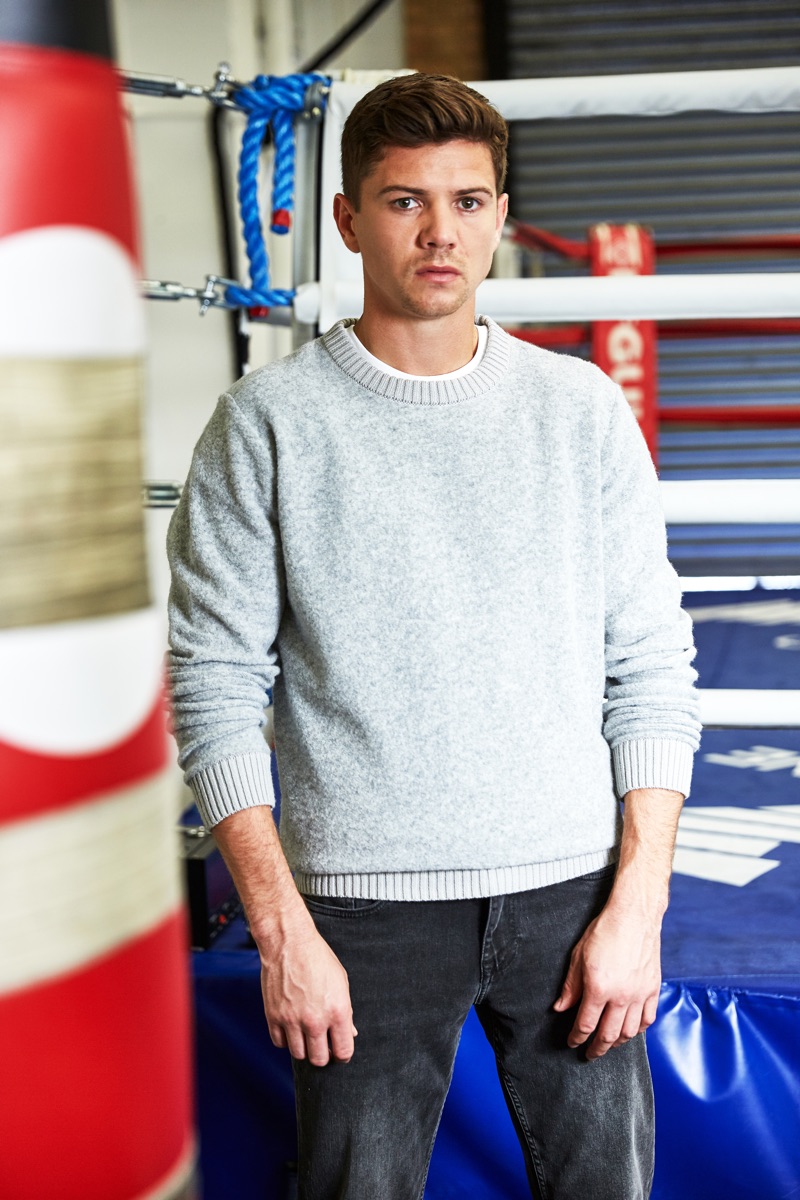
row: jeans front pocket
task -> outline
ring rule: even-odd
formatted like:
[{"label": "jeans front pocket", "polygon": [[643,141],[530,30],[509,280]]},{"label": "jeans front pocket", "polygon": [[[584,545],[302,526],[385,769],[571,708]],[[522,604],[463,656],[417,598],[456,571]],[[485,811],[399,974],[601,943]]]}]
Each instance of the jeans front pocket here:
[{"label": "jeans front pocket", "polygon": [[354,897],[332,897],[302,894],[307,907],[312,914],[340,918],[350,918],[364,916],[376,911],[385,906],[388,902],[382,899],[369,899]]},{"label": "jeans front pocket", "polygon": [[593,882],[598,882],[606,880],[612,881],[617,871],[618,862],[613,862],[586,874],[577,877],[580,881]]}]

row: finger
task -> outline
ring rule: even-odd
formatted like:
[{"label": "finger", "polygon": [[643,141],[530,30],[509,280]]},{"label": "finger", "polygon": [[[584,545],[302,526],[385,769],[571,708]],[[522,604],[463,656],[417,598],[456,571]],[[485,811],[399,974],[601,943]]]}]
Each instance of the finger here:
[{"label": "finger", "polygon": [[282,1026],[268,1022],[268,1028],[272,1042],[277,1048],[286,1048],[287,1044],[285,1033]]},{"label": "finger", "polygon": [[357,1034],[353,1025],[333,1024],[330,1029],[329,1033],[331,1053],[334,1059],[341,1062],[349,1062],[354,1052],[354,1038]]},{"label": "finger", "polygon": [[292,1057],[299,1060],[306,1059],[306,1045],[302,1030],[297,1026],[286,1026],[284,1030],[287,1046]]},{"label": "finger", "polygon": [[628,1009],[624,1018],[619,1036],[614,1044],[615,1048],[624,1044],[639,1034],[642,1028],[643,1014],[643,1010],[641,1004],[632,1004]]},{"label": "finger", "polygon": [[608,1040],[596,1033],[595,1034],[586,1050],[586,1059],[592,1061],[604,1057],[607,1052],[614,1047],[616,1043]]},{"label": "finger", "polygon": [[644,1005],[642,1015],[642,1020],[640,1028],[640,1033],[655,1022],[656,1019],[659,997],[657,993],[647,998]]},{"label": "finger", "polygon": [[306,1032],[306,1047],[307,1057],[310,1063],[315,1066],[322,1067],[328,1064],[330,1057],[330,1052],[328,1042],[327,1030],[323,1032]]},{"label": "finger", "polygon": [[604,1005],[585,996],[576,1014],[576,1018],[567,1040],[568,1047],[575,1048],[584,1044],[596,1029],[603,1014]]},{"label": "finger", "polygon": [[586,1052],[587,1059],[595,1059],[601,1057],[618,1042],[621,1034],[622,1026],[628,1010],[626,1005],[609,1002],[605,1007],[604,1012]]},{"label": "finger", "polygon": [[586,1049],[586,1056],[587,1060],[595,1060],[601,1058],[611,1049],[616,1045],[616,1039],[611,1040],[610,1036],[596,1031]]}]

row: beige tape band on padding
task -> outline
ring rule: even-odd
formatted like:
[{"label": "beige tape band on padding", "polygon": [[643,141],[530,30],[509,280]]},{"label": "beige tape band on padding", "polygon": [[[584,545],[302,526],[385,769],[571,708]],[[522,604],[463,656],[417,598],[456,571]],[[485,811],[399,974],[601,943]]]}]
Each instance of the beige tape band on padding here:
[{"label": "beige tape band on padding", "polygon": [[141,364],[137,358],[98,360],[0,360],[0,477],[3,493],[0,520],[0,628],[26,626],[132,610],[148,604],[141,490],[142,469],[139,406]]},{"label": "beige tape band on padding", "polygon": [[67,808],[0,826],[0,995],[39,984],[86,966],[150,930],[180,907],[181,893],[174,812],[168,772],[161,772],[144,782]]}]

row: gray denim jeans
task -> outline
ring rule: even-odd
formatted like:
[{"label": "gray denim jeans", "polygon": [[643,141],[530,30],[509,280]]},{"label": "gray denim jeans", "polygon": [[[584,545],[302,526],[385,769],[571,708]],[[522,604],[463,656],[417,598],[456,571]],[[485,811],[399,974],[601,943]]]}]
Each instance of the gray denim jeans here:
[{"label": "gray denim jeans", "polygon": [[318,929],[347,970],[358,1036],[352,1061],[320,1067],[294,1061],[299,1145],[299,1200],[420,1200],[464,1020],[473,1004],[496,1057],[499,1077],[524,1156],[532,1195],[539,1200],[647,1200],[652,1183],[654,1130],[653,1094],[643,1034],[592,1062],[566,1044],[575,1013],[556,1014],[551,1008],[561,989],[573,946],[604,905],[613,881],[613,866],[566,882],[522,893],[477,900],[406,902],[305,897]]}]

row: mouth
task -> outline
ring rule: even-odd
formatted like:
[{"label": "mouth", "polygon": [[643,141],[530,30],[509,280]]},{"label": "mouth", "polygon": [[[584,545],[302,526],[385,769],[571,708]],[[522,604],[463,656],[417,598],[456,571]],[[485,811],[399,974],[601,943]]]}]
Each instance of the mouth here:
[{"label": "mouth", "polygon": [[437,266],[429,265],[421,268],[416,272],[417,276],[434,282],[448,282],[456,279],[461,276],[461,272],[451,266]]}]

